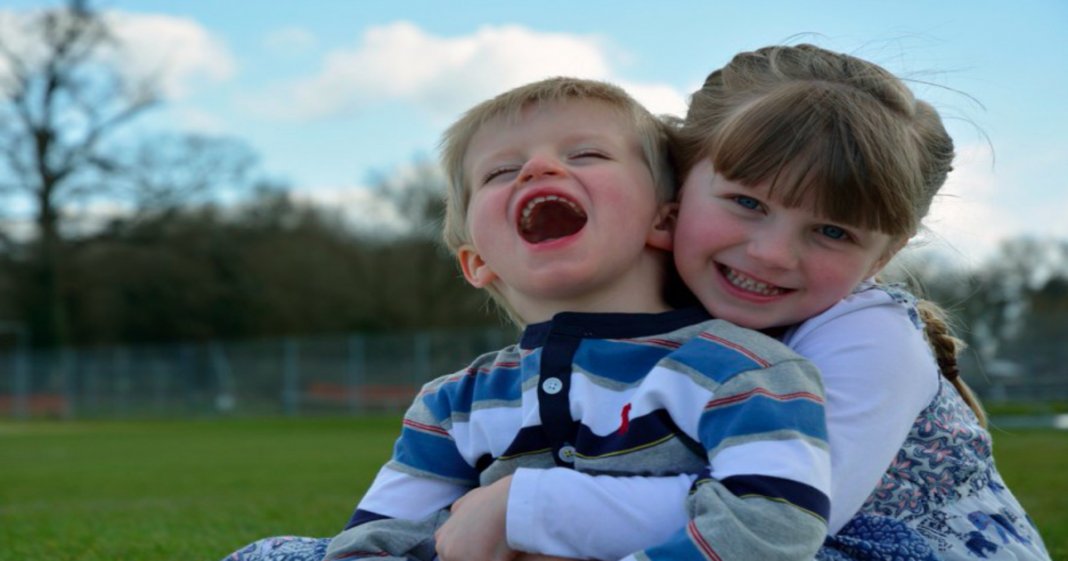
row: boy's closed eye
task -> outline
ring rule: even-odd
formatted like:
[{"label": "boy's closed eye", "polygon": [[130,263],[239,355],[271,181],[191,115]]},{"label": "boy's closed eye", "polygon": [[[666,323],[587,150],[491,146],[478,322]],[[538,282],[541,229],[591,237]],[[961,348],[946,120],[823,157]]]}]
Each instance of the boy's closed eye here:
[{"label": "boy's closed eye", "polygon": [[613,158],[605,151],[599,149],[587,148],[583,148],[572,152],[568,157],[568,159],[573,161],[594,160],[612,160]]},{"label": "boy's closed eye", "polygon": [[481,184],[484,185],[488,184],[494,181],[510,180],[514,178],[520,169],[520,166],[510,164],[492,168],[482,176]]}]

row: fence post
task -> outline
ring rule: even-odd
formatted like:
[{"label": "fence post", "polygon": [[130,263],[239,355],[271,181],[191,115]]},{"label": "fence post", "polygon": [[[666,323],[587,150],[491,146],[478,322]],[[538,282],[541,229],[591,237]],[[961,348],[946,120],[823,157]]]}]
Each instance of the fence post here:
[{"label": "fence post", "polygon": [[430,341],[427,334],[421,332],[414,335],[414,342],[413,356],[414,364],[412,381],[417,388],[430,379]]},{"label": "fence post", "polygon": [[286,415],[295,416],[298,412],[299,357],[299,348],[298,341],[292,337],[287,337],[283,343],[283,409]]},{"label": "fence post", "polygon": [[76,393],[74,385],[75,355],[72,349],[66,347],[61,350],[60,360],[61,382],[61,386],[63,397],[63,408],[61,414],[62,418],[67,420],[74,419],[76,412],[76,404],[75,406]]},{"label": "fence post", "polygon": [[27,358],[27,352],[20,343],[13,356],[14,362],[13,401],[13,409],[14,417],[19,420],[26,420],[29,416],[29,381],[30,375]]},{"label": "fence post", "polygon": [[214,404],[217,411],[227,413],[233,410],[236,404],[236,390],[235,383],[229,363],[221,346],[217,341],[211,341],[210,346],[210,355],[214,371],[216,375],[216,388]]},{"label": "fence post", "polygon": [[83,411],[87,410],[91,412],[90,414],[99,413],[98,377],[97,376],[99,364],[98,355],[98,351],[86,355],[84,371],[83,400]]},{"label": "fence post", "polygon": [[15,347],[12,357],[13,378],[12,383],[12,413],[14,418],[21,420],[29,418],[29,400],[31,371],[29,361],[29,331],[22,323],[0,321],[0,330],[12,333],[15,339]]},{"label": "fence post", "polygon": [[130,412],[130,392],[132,382],[130,378],[130,366],[129,349],[124,346],[116,346],[114,350],[113,361],[113,371],[115,378],[114,388],[117,395],[119,406],[119,410],[122,416],[128,416]]},{"label": "fence post", "polygon": [[361,412],[362,398],[365,382],[366,363],[365,344],[363,336],[354,333],[348,339],[348,346],[346,377],[347,394],[350,411],[354,413]]}]

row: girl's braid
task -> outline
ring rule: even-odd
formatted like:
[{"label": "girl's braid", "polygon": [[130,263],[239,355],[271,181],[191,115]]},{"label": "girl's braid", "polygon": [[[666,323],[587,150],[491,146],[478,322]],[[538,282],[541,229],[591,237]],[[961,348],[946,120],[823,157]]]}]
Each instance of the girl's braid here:
[{"label": "girl's braid", "polygon": [[960,376],[957,361],[958,354],[965,347],[965,343],[960,339],[952,335],[945,311],[935,303],[926,299],[920,299],[917,303],[917,309],[925,325],[925,334],[933,351],[943,377],[950,381],[984,427],[987,423],[987,416],[978,399]]}]

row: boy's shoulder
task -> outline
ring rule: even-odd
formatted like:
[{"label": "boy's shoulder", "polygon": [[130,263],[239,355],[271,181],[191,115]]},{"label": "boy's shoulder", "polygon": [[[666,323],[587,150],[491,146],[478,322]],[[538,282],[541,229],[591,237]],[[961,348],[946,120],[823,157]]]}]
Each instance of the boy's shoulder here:
[{"label": "boy's shoulder", "polygon": [[784,361],[800,359],[800,355],[776,338],[758,330],[742,327],[728,321],[719,319],[712,319],[693,326],[698,330],[691,339],[697,345],[717,348],[719,353],[729,356],[734,355],[748,358],[760,364],[769,365]]},{"label": "boy's shoulder", "polygon": [[691,326],[687,340],[665,358],[672,365],[712,379],[719,384],[737,376],[767,371],[787,369],[797,371],[805,377],[818,378],[818,373],[809,361],[778,340],[759,331],[742,327],[724,320],[712,319]]},{"label": "boy's shoulder", "polygon": [[439,394],[450,397],[452,401],[469,402],[475,399],[476,388],[487,386],[509,394],[494,396],[503,399],[516,399],[514,386],[521,382],[523,352],[516,343],[497,350],[484,353],[473,360],[464,368],[438,377],[424,384],[419,395]]}]

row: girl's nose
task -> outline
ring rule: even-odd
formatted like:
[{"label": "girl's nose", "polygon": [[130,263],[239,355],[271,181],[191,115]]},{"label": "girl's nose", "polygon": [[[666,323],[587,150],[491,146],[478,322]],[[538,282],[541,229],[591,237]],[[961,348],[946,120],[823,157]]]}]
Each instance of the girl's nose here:
[{"label": "girl's nose", "polygon": [[565,172],[564,168],[556,158],[542,155],[534,155],[524,164],[520,171],[519,176],[520,183],[524,183],[536,180],[546,176],[562,176]]},{"label": "girl's nose", "polygon": [[800,259],[800,253],[797,240],[790,232],[769,226],[757,235],[752,236],[747,246],[748,255],[770,268],[783,269],[792,269],[797,267]]}]

